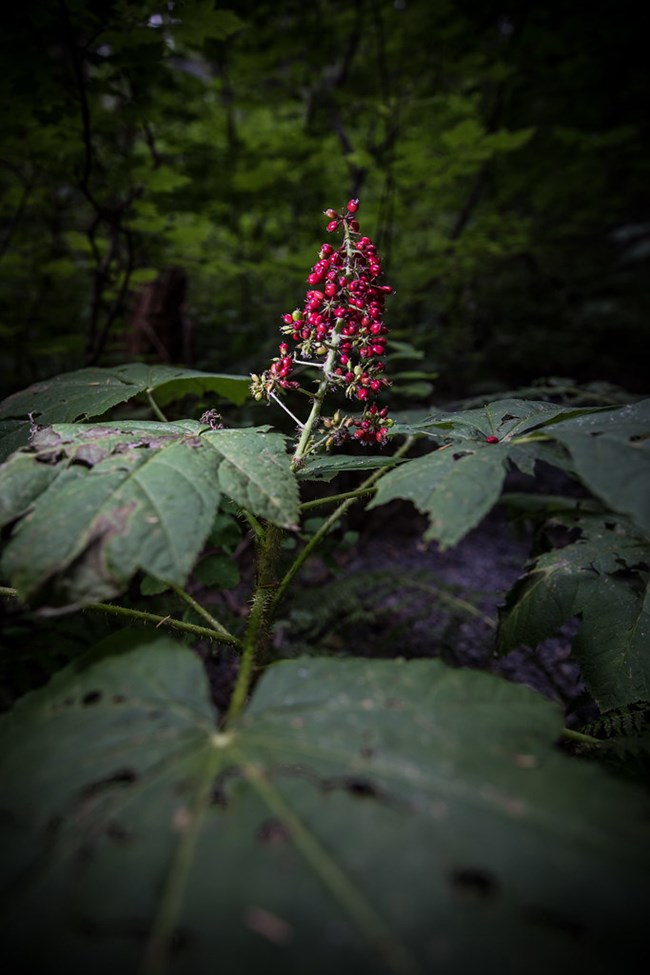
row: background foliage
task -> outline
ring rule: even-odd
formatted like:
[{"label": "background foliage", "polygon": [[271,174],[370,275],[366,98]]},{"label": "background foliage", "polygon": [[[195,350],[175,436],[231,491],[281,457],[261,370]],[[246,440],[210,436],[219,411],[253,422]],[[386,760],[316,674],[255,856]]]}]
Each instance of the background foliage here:
[{"label": "background foliage", "polygon": [[[369,0],[265,3],[237,0],[222,7],[211,0],[150,4],[125,0],[40,0],[8,10],[0,40],[5,111],[0,156],[2,381],[5,393],[72,366],[111,365],[137,356],[221,371],[249,371],[273,345],[280,314],[299,301],[304,268],[313,262],[320,210],[359,194],[365,222],[385,254],[388,278],[398,290],[390,309],[395,335],[423,351],[428,369],[441,371],[440,390],[454,394],[528,381],[542,374],[606,379],[639,390],[648,308],[646,279],[650,243],[646,58],[642,34],[628,4],[518,4]],[[177,283],[170,293],[175,340],[132,344],[146,286],[155,281]]]},{"label": "background foliage", "polygon": [[[5,116],[0,150],[2,401],[0,415],[3,634],[0,748],[3,943],[33,969],[57,959],[68,968],[155,974],[224,970],[397,972],[612,972],[643,953],[648,889],[649,633],[648,484],[650,400],[644,399],[649,241],[645,39],[626,4],[497,4],[472,0],[317,0],[313,2],[37,0],[6,11],[0,41]],[[421,514],[423,541],[452,548],[501,503],[525,523],[531,554],[493,624],[495,655],[532,649],[567,625],[594,721],[495,675],[443,664],[432,631],[422,659],[407,659],[389,629],[393,659],[383,659],[372,640],[357,657],[348,621],[398,615],[383,593],[400,585],[395,571],[334,575],[279,604],[319,537],[337,526],[320,551],[329,559],[359,539],[345,515],[356,494],[371,509],[411,502]],[[250,369],[261,369],[276,342],[280,315],[299,301],[323,223],[318,211],[357,195],[397,293],[391,300],[392,358],[408,367],[394,387],[397,454],[317,456],[293,470],[282,432],[260,425],[260,410],[244,406]],[[510,490],[512,477],[559,475],[555,493]],[[341,623],[339,648],[318,636],[328,613]],[[199,403],[207,393],[228,400],[226,422]],[[468,396],[464,409],[441,408],[438,399]],[[448,590],[447,601],[482,614]]]}]

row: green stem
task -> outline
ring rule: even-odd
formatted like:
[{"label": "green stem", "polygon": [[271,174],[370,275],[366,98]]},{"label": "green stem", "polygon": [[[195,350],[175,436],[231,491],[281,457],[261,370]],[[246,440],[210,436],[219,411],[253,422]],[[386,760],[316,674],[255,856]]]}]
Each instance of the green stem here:
[{"label": "green stem", "polygon": [[[293,579],[306,560],[324,537],[358,498],[373,488],[375,484],[390,468],[381,468],[365,480],[355,492],[351,492],[352,496],[342,501],[331,515],[324,522],[294,561],[276,589],[270,611],[273,614],[283,595]],[[392,457],[397,460],[406,454],[416,438],[410,435]]]},{"label": "green stem", "polygon": [[262,523],[251,513],[247,509],[239,507],[239,513],[247,522],[252,531],[255,538],[259,540],[264,536],[264,529]]},{"label": "green stem", "polygon": [[166,417],[161,410],[153,397],[151,389],[146,389],[145,391],[148,401],[155,416],[162,422],[169,422]]},{"label": "green stem", "polygon": [[337,319],[332,333],[330,347],[323,368],[323,375],[313,400],[311,411],[301,432],[300,438],[292,459],[292,466],[294,470],[299,468],[303,459],[312,435],[313,429],[319,417],[322,405],[329,386],[329,375],[333,367],[341,329],[344,323],[344,319]]},{"label": "green stem", "polygon": [[564,727],[561,732],[562,736],[578,743],[593,745],[601,745],[606,744],[602,739]]},{"label": "green stem", "polygon": [[172,583],[167,583],[173,591],[199,615],[209,623],[213,630],[219,634],[224,641],[240,646],[242,641],[235,637],[221,624],[200,604],[182,588]]},{"label": "green stem", "polygon": [[350,499],[355,499],[374,492],[375,488],[371,487],[364,490],[359,489],[335,495],[328,496],[301,503],[299,506],[300,512],[305,512],[322,505],[333,503]]},{"label": "green stem", "polygon": [[[292,466],[294,470],[299,468],[306,453],[312,435],[313,429],[320,414],[321,408],[330,383],[330,377],[334,364],[341,331],[345,322],[342,318],[336,320],[330,339],[330,344],[327,356],[322,366],[323,375],[317,389],[309,416],[302,430],[300,438],[292,459]],[[352,244],[349,227],[344,221],[344,242],[346,249],[348,262],[351,258]],[[347,262],[343,272],[350,276],[350,266]]]},{"label": "green stem", "polygon": [[271,641],[272,610],[277,582],[276,574],[283,531],[277,526],[268,523],[262,539],[258,541],[258,558],[256,583],[248,625],[242,643],[242,653],[237,679],[230,702],[224,725],[226,730],[235,722],[245,705],[249,692],[255,669],[261,666],[268,657]]},{"label": "green stem", "polygon": [[[82,609],[106,613],[111,615],[120,616],[151,624],[157,627],[167,627],[198,636],[231,644],[236,647],[240,646],[241,641],[236,637],[217,624],[218,630],[214,625],[209,628],[175,619],[170,616],[162,616],[152,613],[101,602],[86,604]],[[18,598],[17,590],[9,587],[0,587],[0,596]]]}]

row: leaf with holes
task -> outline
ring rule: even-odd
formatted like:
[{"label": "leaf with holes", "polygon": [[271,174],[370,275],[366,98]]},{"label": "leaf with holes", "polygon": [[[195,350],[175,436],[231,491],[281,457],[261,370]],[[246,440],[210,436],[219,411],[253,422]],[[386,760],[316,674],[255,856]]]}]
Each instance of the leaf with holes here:
[{"label": "leaf with holes", "polygon": [[650,553],[647,542],[620,519],[601,517],[573,519],[573,527],[580,528],[581,538],[565,547],[543,554],[531,562],[526,573],[511,590],[500,616],[498,639],[499,652],[504,654],[522,645],[534,647],[557,632],[562,624],[577,615],[581,617],[581,626],[572,643],[572,649],[578,660],[587,686],[602,710],[650,699],[650,599],[648,587],[648,565]]},{"label": "leaf with holes", "polygon": [[439,411],[415,423],[399,425],[398,429],[400,433],[423,434],[440,439],[482,441],[488,436],[496,436],[500,441],[509,440],[542,427],[559,419],[594,412],[592,408],[576,409],[547,402],[512,398],[493,402],[479,409],[461,410],[451,412]]},{"label": "leaf with holes", "polygon": [[563,421],[548,431],[569,450],[577,472],[592,492],[614,510],[629,516],[650,536],[650,398],[636,403],[627,404],[622,408]]},{"label": "leaf with holes", "polygon": [[15,453],[0,469],[0,511],[4,525],[16,521],[2,557],[2,570],[25,600],[41,607],[74,607],[120,594],[138,569],[169,583],[184,584],[212,528],[221,492],[256,515],[288,527],[297,521],[298,492],[281,436],[259,429],[211,431],[191,420],[177,423],[128,423],[91,426],[63,424],[35,432],[29,449]]},{"label": "leaf with holes", "polygon": [[505,476],[508,456],[508,446],[499,444],[469,447],[466,443],[454,448],[444,448],[407,462],[386,474],[378,483],[377,492],[367,508],[376,507],[396,499],[408,499],[423,513],[429,515],[429,525],[424,536],[426,540],[436,539],[443,550],[454,545],[482,520],[498,500]]},{"label": "leaf with holes", "polygon": [[200,662],[188,649],[157,635],[121,633],[55,676],[45,688],[27,695],[0,723],[0,762],[5,952],[31,971],[44,970],[54,957],[68,971],[183,973],[237,975],[243,971],[328,973],[456,973],[461,971],[610,972],[644,947],[645,907],[650,889],[650,840],[644,792],[554,748],[562,718],[555,706],[527,689],[479,672],[446,669],[440,662],[307,659],[275,664],[261,679],[248,710],[228,732],[219,731]]},{"label": "leaf with holes", "polygon": [[143,363],[131,363],[111,368],[87,368],[59,375],[33,385],[10,396],[0,404],[0,459],[4,459],[13,451],[27,443],[30,428],[29,415],[43,427],[54,423],[69,422],[102,416],[110,409],[148,391],[156,391],[156,400],[161,405],[189,394],[200,395],[210,392],[224,397],[237,405],[241,405],[248,395],[249,377],[209,373],[162,365],[150,366]]}]

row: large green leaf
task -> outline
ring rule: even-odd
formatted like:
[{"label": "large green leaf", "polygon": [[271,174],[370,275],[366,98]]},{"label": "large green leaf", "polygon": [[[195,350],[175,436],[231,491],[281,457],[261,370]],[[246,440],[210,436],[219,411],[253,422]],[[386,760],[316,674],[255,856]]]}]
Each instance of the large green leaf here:
[{"label": "large green leaf", "polygon": [[187,394],[201,395],[209,391],[225,397],[240,406],[248,395],[249,377],[207,373],[177,367],[132,363],[111,368],[87,368],[59,375],[31,386],[5,399],[0,405],[0,460],[27,442],[30,427],[29,416],[43,426],[55,423],[68,422],[102,416],[109,409],[147,391],[156,391],[156,400],[162,405]]},{"label": "large green leaf", "polygon": [[2,568],[22,597],[42,606],[76,606],[119,594],[139,568],[167,582],[184,583],[209,534],[222,492],[256,515],[289,528],[298,520],[298,493],[282,437],[262,429],[208,430],[192,420],[178,423],[130,423],[97,425],[61,424],[35,432],[29,449],[15,453],[0,469],[0,512],[3,524],[18,520],[3,555]]},{"label": "large green leaf", "polygon": [[650,398],[634,403],[627,404],[619,409],[566,420],[552,427],[549,432],[567,447],[572,457],[577,472],[591,490],[614,510],[628,515],[650,536]]},{"label": "large green leaf", "polygon": [[299,660],[274,665],[262,680],[237,727],[219,733],[199,660],[169,639],[120,634],[22,700],[0,725],[4,951],[29,971],[43,970],[53,958],[68,971],[239,975],[243,971],[273,973],[423,973],[608,973],[625,964],[645,945],[646,906],[650,888],[650,838],[645,795],[594,766],[568,757],[554,748],[562,720],[554,705],[524,688],[481,673],[446,669],[439,661]]},{"label": "large green leaf", "polygon": [[430,521],[424,538],[437,540],[443,550],[457,543],[463,536],[480,522],[498,500],[505,475],[508,452],[507,445],[495,444],[470,446],[461,443],[458,449],[444,448],[407,462],[386,474],[378,483],[377,492],[367,508],[379,506],[395,499],[405,499],[413,502],[418,509],[429,516]]},{"label": "large green leaf", "polygon": [[429,435],[441,439],[466,440],[483,440],[488,436],[495,436],[502,440],[509,440],[561,418],[592,412],[589,408],[577,409],[546,402],[513,398],[488,403],[482,408],[450,412],[438,411],[415,423],[399,425],[398,432]]},{"label": "large green leaf", "polygon": [[647,571],[650,553],[647,542],[612,517],[585,518],[577,522],[582,534],[578,540],[560,549],[550,551],[533,560],[526,573],[511,590],[500,619],[498,645],[502,654],[522,645],[534,647],[555,633],[564,622],[577,615],[581,617],[581,627],[572,645],[588,688],[602,709],[620,707],[637,701],[650,699],[650,602]]}]

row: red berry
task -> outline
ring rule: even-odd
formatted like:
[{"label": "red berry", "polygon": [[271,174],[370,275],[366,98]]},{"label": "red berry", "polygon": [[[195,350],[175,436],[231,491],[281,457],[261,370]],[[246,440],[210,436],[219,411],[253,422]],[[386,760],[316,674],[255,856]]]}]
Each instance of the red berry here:
[{"label": "red berry", "polygon": [[331,220],[328,224],[326,228],[328,232],[332,232],[336,230],[338,227],[338,220]]},{"label": "red berry", "polygon": [[358,198],[354,198],[349,200],[347,204],[347,208],[348,212],[353,213],[357,212],[359,206],[359,202],[360,202]]},{"label": "red berry", "polygon": [[487,443],[494,444],[499,442],[499,438],[495,436],[491,435],[485,438],[485,442]]}]

